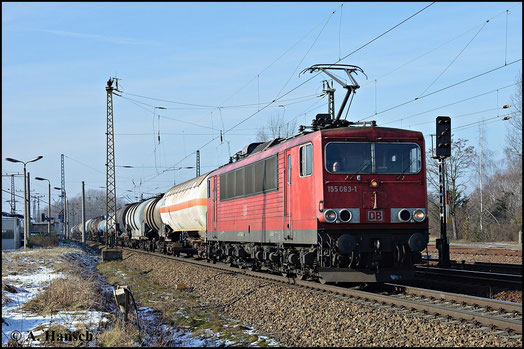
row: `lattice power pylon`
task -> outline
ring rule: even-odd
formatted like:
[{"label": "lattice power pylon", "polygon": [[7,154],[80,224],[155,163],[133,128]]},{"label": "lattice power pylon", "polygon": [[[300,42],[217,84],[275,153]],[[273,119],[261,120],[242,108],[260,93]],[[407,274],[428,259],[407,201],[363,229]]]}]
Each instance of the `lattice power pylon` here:
[{"label": "lattice power pylon", "polygon": [[63,222],[62,226],[63,230],[63,234],[64,240],[67,236],[67,222],[66,220],[67,216],[66,199],[65,178],[65,171],[64,154],[61,154],[61,207],[63,214]]},{"label": "lattice power pylon", "polygon": [[106,93],[107,91],[107,132],[106,167],[106,234],[105,238],[106,242],[106,247],[112,247],[115,245],[116,225],[116,190],[115,167],[114,137],[113,116],[113,90],[118,90],[118,80],[116,84],[116,89],[112,87],[113,82],[113,78],[110,78],[107,82]]},{"label": "lattice power pylon", "polygon": [[11,198],[10,202],[11,206],[11,214],[13,214],[13,216],[16,212],[16,207],[15,190],[14,175],[11,175]]}]

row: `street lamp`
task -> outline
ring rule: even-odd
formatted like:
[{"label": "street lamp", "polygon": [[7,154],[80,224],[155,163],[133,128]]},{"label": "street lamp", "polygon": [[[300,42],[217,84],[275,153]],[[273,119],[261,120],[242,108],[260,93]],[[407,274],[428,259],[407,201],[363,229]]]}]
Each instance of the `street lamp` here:
[{"label": "street lamp", "polygon": [[64,239],[67,238],[67,229],[66,225],[67,209],[66,193],[65,188],[63,189],[60,187],[54,187],[54,189],[59,190],[62,192],[63,190],[63,198],[62,195],[59,197],[62,197],[64,204],[63,210],[64,208],[63,217],[63,225],[62,223],[63,231],[63,237]]},{"label": "street lamp", "polygon": [[39,156],[35,158],[26,162],[21,161],[13,158],[6,158],[5,160],[10,162],[17,163],[23,163],[24,165],[24,249],[27,248],[27,242],[29,234],[29,225],[28,206],[27,187],[26,170],[26,166],[28,163],[35,162],[43,158],[43,156]]},{"label": "street lamp", "polygon": [[51,213],[51,187],[50,180],[40,177],[35,177],[35,180],[44,181],[48,181],[48,194],[49,198],[48,209],[48,233],[50,236],[51,232],[51,225],[50,221]]}]

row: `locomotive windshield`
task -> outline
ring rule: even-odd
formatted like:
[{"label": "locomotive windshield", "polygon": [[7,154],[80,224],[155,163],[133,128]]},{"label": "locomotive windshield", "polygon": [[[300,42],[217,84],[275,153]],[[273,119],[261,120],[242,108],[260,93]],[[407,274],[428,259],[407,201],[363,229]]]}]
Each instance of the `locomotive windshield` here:
[{"label": "locomotive windshield", "polygon": [[413,174],[418,173],[421,169],[421,150],[418,144],[414,143],[389,143],[381,142],[377,143],[359,142],[329,142],[325,148],[325,162],[326,170],[331,173],[366,174],[374,173],[377,174]]}]

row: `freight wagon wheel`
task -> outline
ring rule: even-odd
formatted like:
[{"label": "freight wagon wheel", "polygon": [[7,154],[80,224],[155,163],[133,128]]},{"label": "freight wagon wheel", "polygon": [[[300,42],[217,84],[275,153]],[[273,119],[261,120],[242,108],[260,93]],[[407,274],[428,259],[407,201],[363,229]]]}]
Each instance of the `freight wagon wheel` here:
[{"label": "freight wagon wheel", "polygon": [[321,276],[319,279],[319,282],[324,285],[325,284],[330,285],[335,283],[333,282],[329,282],[325,281]]},{"label": "freight wagon wheel", "polygon": [[296,274],[296,278],[300,280],[306,280],[308,277],[308,273],[303,271],[297,271]]}]

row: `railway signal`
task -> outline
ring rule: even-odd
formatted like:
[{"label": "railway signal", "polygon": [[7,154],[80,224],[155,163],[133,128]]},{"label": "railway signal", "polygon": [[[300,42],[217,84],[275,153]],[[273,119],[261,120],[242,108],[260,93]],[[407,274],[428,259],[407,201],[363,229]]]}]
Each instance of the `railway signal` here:
[{"label": "railway signal", "polygon": [[441,231],[440,238],[436,240],[436,246],[439,252],[439,261],[438,266],[446,268],[450,266],[449,239],[448,241],[446,229],[447,219],[446,215],[447,207],[447,196],[446,175],[445,158],[450,157],[451,155],[451,118],[448,116],[438,116],[436,119],[436,158],[438,158],[440,198],[440,221]]},{"label": "railway signal", "polygon": [[436,120],[436,156],[439,158],[445,158],[451,156],[451,118],[447,116],[438,116]]}]

